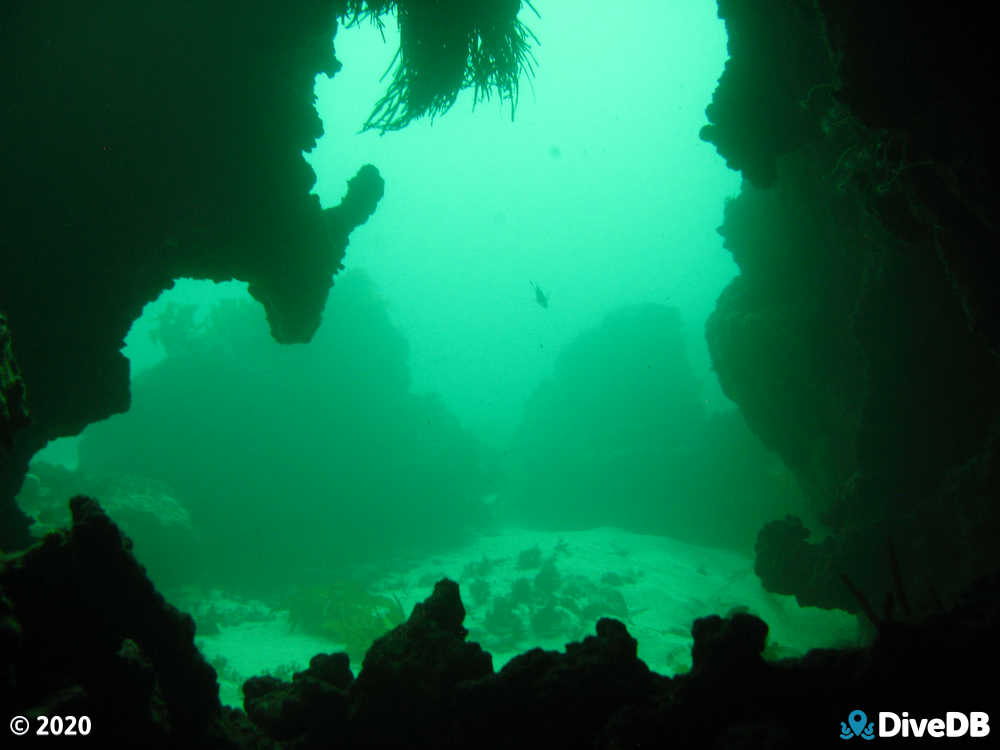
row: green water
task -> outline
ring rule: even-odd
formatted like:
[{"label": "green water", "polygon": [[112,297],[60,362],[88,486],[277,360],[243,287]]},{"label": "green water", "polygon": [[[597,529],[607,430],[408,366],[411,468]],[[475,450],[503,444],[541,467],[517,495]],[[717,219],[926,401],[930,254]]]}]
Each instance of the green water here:
[{"label": "green water", "polygon": [[[471,96],[461,97],[449,114],[384,136],[357,132],[379,94],[397,42],[390,22],[384,44],[374,27],[342,29],[334,43],[344,68],[333,80],[317,79],[316,92],[326,135],[308,158],[317,174],[316,192],[324,206],[336,205],[358,166],[373,162],[386,180],[386,194],[372,219],[354,232],[318,333],[310,345],[282,347],[270,340],[263,314],[241,285],[180,281],[137,320],[125,347],[134,368],[132,411],[89,428],[79,442],[77,481],[101,496],[121,496],[122,518],[154,580],[168,591],[219,589],[266,598],[276,610],[307,595],[334,600],[324,587],[346,579],[359,588],[517,525],[553,533],[609,527],[722,548],[747,557],[759,525],[786,512],[803,513],[799,491],[778,460],[764,450],[720,391],[709,363],[702,329],[719,293],[737,271],[717,232],[725,200],[739,190],[739,178],[697,134],[727,54],[725,35],[712,2],[630,2],[628,12],[610,13],[568,0],[538,3],[542,18],[527,18],[539,39],[537,75],[522,91],[515,119],[496,101],[472,109]],[[76,445],[62,444],[38,458],[77,466]],[[36,466],[37,485],[48,490],[67,478],[58,471]],[[571,608],[572,589],[536,606]],[[497,587],[481,606],[481,614],[508,592]],[[662,622],[649,632],[686,628],[690,622]],[[420,581],[408,581],[408,596],[421,599]],[[545,291],[547,306],[539,305],[534,284]]]}]

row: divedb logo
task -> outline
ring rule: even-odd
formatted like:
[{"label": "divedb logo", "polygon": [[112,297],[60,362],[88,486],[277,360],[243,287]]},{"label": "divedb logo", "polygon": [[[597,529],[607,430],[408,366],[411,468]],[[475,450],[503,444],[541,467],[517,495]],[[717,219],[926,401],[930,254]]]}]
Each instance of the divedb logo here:
[{"label": "divedb logo", "polygon": [[878,729],[876,734],[874,722],[870,722],[865,712],[857,709],[851,711],[846,722],[841,722],[840,739],[848,740],[858,737],[864,740],[871,740],[877,737],[884,738],[898,737],[907,738],[954,738],[958,737],[983,738],[990,734],[989,717],[986,712],[963,712],[947,711],[944,717],[912,717],[905,711],[898,713],[884,711],[878,713]]}]

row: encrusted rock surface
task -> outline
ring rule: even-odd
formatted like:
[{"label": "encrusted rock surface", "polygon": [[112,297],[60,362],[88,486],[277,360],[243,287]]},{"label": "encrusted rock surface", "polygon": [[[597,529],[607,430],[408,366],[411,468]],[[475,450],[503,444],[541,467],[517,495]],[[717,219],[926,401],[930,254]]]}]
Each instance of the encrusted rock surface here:
[{"label": "encrusted rock surface", "polygon": [[163,601],[131,554],[130,543],[93,500],[80,496],[72,500],[73,527],[3,560],[0,575],[0,701],[14,715],[86,714],[92,719],[91,741],[149,747],[291,748],[458,747],[497,748],[524,747],[568,748],[837,746],[840,722],[858,706],[871,713],[904,707],[914,716],[984,709],[980,682],[968,678],[972,670],[988,674],[997,667],[998,578],[983,580],[950,610],[925,613],[922,618],[880,619],[871,647],[815,650],[800,658],[766,661],[767,624],[748,612],[707,616],[693,622],[693,669],[671,679],[652,673],[636,655],[637,642],[617,619],[599,619],[595,634],[558,652],[531,649],[494,673],[490,655],[466,639],[464,611],[457,584],[444,578],[405,622],[373,643],[355,679],[346,654],[319,654],[288,683],[272,677],[256,677],[244,683],[246,714],[220,706],[215,673],[194,647],[194,621]]}]

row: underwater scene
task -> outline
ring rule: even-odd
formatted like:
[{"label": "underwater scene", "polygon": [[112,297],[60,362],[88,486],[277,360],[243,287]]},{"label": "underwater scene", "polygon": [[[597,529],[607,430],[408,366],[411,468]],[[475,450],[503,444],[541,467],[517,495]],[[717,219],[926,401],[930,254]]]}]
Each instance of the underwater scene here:
[{"label": "underwater scene", "polygon": [[[0,698],[13,735],[75,734],[128,746],[249,748],[406,747],[817,747],[857,738],[986,738],[992,699],[972,679],[996,663],[1000,401],[1000,335],[991,151],[975,86],[953,83],[970,68],[986,74],[989,45],[959,21],[938,23],[895,1],[878,5],[777,0],[637,0],[621,10],[567,0],[312,0],[302,3],[101,3],[89,11],[65,0],[18,1],[0,15],[0,45],[12,77],[6,127],[12,174],[23,175],[7,206],[0,298]],[[966,51],[946,62],[915,53],[929,27]]]},{"label": "underwater scene", "polygon": [[711,612],[754,611],[771,622],[770,655],[802,654],[809,648],[857,641],[858,625],[848,613],[798,607],[793,598],[766,592],[752,570],[754,533],[763,522],[802,509],[801,493],[780,460],[760,444],[735,410],[709,411],[686,355],[682,321],[676,308],[652,304],[624,306],[562,348],[551,373],[525,403],[523,421],[504,447],[489,446],[464,427],[436,394],[413,393],[405,339],[391,322],[373,280],[360,270],[340,274],[326,311],[330,319],[308,346],[284,347],[272,341],[258,305],[236,297],[216,302],[199,318],[196,304],[170,302],[151,324],[150,337],[164,348],[164,357],[134,380],[130,413],[90,427],[79,442],[74,469],[37,458],[17,499],[40,535],[71,524],[65,497],[79,492],[101,499],[102,508],[132,541],[137,558],[166,598],[196,619],[198,645],[219,674],[223,700],[240,708],[242,682],[259,673],[292,676],[317,653],[345,650],[357,672],[372,641],[401,623],[442,577],[459,582],[471,638],[492,654],[496,668],[530,647],[556,648],[587,635],[602,616],[627,622],[646,664],[667,675],[690,668],[691,620]]},{"label": "underwater scene", "polygon": [[[690,668],[692,619],[742,608],[769,617],[773,656],[856,640],[857,628],[849,614],[799,608],[792,598],[767,593],[753,574],[752,545],[763,522],[807,510],[795,478],[752,432],[713,382],[703,340],[704,316],[733,270],[715,232],[724,199],[739,186],[696,131],[726,50],[723,30],[708,6],[676,15],[715,39],[714,57],[701,50],[696,92],[671,104],[676,123],[664,123],[663,103],[637,104],[627,92],[602,103],[619,108],[614,124],[594,115],[617,144],[553,121],[572,92],[544,93],[560,83],[593,92],[594,82],[572,78],[535,82],[537,102],[523,101],[513,123],[484,105],[460,122],[433,122],[400,147],[350,133],[359,120],[348,119],[339,143],[332,125],[310,159],[332,204],[341,197],[325,155],[334,150],[378,161],[388,189],[371,220],[355,233],[313,339],[306,345],[281,346],[271,338],[264,312],[244,291],[182,281],[135,324],[125,352],[133,361],[130,411],[84,431],[73,471],[37,458],[19,500],[40,533],[70,522],[66,498],[77,491],[94,496],[134,543],[138,559],[170,601],[196,618],[199,646],[219,673],[224,701],[242,708],[242,682],[258,674],[292,676],[316,653],[346,650],[356,672],[371,641],[397,625],[445,576],[459,582],[471,636],[493,655],[495,668],[532,647],[559,648],[588,634],[604,615],[627,623],[647,664],[666,675]],[[349,63],[369,48],[387,53],[365,27],[338,35],[338,51]],[[634,136],[648,132],[660,145],[662,163],[638,166]],[[426,177],[431,166],[457,185],[397,200]],[[361,86],[343,72],[317,104],[327,126],[326,96],[342,111],[339,84]],[[648,180],[674,185],[640,207],[625,209],[649,191]],[[678,184],[669,172],[677,164],[702,168]],[[593,203],[611,204],[618,220],[592,215]],[[470,162],[455,170],[436,165],[438,158]],[[406,146],[441,154],[423,162]],[[716,257],[691,270],[697,251]],[[371,106],[370,80],[356,105]],[[565,63],[543,58],[557,76]],[[563,45],[585,46],[583,33]]]}]

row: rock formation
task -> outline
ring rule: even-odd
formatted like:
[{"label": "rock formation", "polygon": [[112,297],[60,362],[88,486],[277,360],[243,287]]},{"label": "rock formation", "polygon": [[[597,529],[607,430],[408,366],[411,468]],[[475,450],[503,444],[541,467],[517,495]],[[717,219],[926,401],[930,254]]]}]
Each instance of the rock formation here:
[{"label": "rock formation", "polygon": [[758,572],[769,589],[797,595],[803,604],[860,610],[842,575],[875,601],[893,587],[887,541],[910,588],[948,598],[1000,564],[994,540],[997,534],[995,441],[1000,419],[996,285],[998,274],[993,142],[980,125],[992,75],[989,34],[969,26],[974,21],[959,7],[915,12],[906,4],[721,0],[731,56],[707,114],[711,122],[702,133],[746,178],[742,193],[727,205],[721,233],[741,272],[719,299],[705,331],[722,388],[739,406],[751,427],[795,473],[828,537],[812,548],[796,522],[776,521],[758,539]]}]

